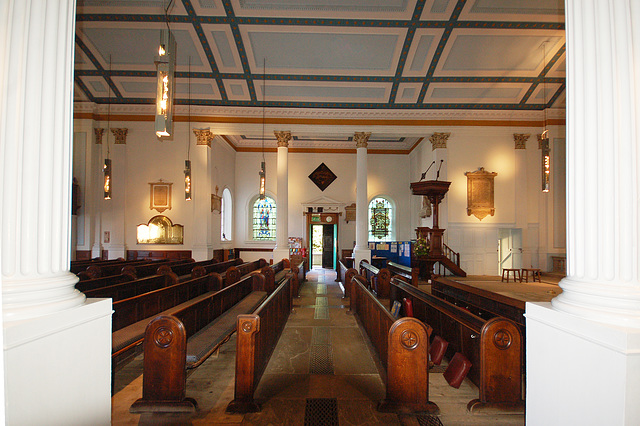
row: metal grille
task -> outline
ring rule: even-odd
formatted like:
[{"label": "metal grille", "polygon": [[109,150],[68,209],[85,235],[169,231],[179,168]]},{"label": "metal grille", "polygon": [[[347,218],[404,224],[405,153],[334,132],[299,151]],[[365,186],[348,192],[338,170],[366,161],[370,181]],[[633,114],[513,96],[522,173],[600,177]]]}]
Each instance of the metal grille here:
[{"label": "metal grille", "polygon": [[314,327],[312,330],[312,336],[311,345],[330,345],[330,327]]},{"label": "metal grille", "polygon": [[327,294],[327,288],[326,284],[317,284],[317,286],[316,293],[319,295],[323,294]]},{"label": "metal grille", "polygon": [[436,415],[420,415],[416,417],[420,426],[444,426],[442,422],[440,420]]},{"label": "metal grille", "polygon": [[314,315],[314,319],[329,319],[329,314],[328,307],[324,307],[316,306]]},{"label": "metal grille", "polygon": [[315,398],[306,400],[305,415],[304,426],[338,426],[338,417],[337,400],[334,398]]},{"label": "metal grille", "polygon": [[328,298],[326,297],[316,297],[316,305],[319,306],[324,307],[328,306]]},{"label": "metal grille", "polygon": [[333,370],[332,347],[328,345],[311,345],[310,370],[310,374],[333,374],[334,370]]}]

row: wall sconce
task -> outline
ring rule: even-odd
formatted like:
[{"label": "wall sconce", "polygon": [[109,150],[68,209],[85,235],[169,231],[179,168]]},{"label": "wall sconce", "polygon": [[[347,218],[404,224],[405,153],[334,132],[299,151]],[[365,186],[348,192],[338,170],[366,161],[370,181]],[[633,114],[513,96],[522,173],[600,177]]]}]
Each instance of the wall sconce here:
[{"label": "wall sconce", "polygon": [[157,69],[157,92],[155,122],[155,130],[158,137],[166,136],[170,136],[172,131],[172,116],[175,81],[174,75],[175,71],[175,67],[176,41],[169,29],[160,31],[160,44],[157,56],[155,62]]},{"label": "wall sconce", "polygon": [[103,188],[104,192],[104,200],[111,200],[111,159],[105,159],[103,168],[104,180]]},{"label": "wall sconce", "polygon": [[550,149],[549,140],[547,136],[545,131],[542,135],[541,143],[542,157],[542,192],[549,192],[550,188]]},{"label": "wall sconce", "polygon": [[185,160],[185,168],[184,172],[185,176],[185,200],[189,201],[192,199],[191,196],[191,161],[189,160]]},{"label": "wall sconce", "polygon": [[261,167],[259,173],[259,198],[261,199],[265,199],[265,192],[266,178],[265,161],[261,162]]}]

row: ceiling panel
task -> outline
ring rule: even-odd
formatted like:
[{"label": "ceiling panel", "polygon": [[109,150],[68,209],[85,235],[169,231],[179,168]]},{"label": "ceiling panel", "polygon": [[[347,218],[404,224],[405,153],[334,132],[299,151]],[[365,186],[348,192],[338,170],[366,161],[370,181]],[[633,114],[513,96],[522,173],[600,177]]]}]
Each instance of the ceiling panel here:
[{"label": "ceiling panel", "polygon": [[530,22],[534,21],[551,22],[564,22],[564,0],[468,0],[460,15],[460,19],[465,20],[492,20],[517,21]]},{"label": "ceiling panel", "polygon": [[410,19],[415,8],[416,0],[230,0],[237,16],[297,17],[304,18],[333,18],[338,17],[346,19]]},{"label": "ceiling panel", "polygon": [[[391,89],[391,83],[360,83],[362,84],[343,82],[285,82],[277,81],[273,82],[269,81],[266,87],[266,101],[277,101],[311,103],[315,102],[328,103],[326,102],[357,103],[363,102],[372,103],[386,103]],[[255,88],[260,100],[262,98],[262,85],[260,85]]]},{"label": "ceiling panel", "polygon": [[430,85],[424,102],[437,104],[442,103],[460,104],[469,103],[482,103],[513,104],[518,103],[524,94],[529,89],[529,84],[494,83],[490,84],[484,83],[434,83]]}]

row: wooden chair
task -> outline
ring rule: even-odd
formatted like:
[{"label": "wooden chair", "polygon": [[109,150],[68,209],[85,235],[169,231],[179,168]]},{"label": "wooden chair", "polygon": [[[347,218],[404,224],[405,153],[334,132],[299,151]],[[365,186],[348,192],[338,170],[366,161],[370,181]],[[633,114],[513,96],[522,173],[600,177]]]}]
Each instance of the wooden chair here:
[{"label": "wooden chair", "polygon": [[521,280],[520,269],[516,268],[504,268],[502,272],[502,282],[504,282],[505,280],[505,276],[506,274],[506,282],[508,283],[509,281],[510,273],[513,273],[513,278],[514,282],[521,282]]}]

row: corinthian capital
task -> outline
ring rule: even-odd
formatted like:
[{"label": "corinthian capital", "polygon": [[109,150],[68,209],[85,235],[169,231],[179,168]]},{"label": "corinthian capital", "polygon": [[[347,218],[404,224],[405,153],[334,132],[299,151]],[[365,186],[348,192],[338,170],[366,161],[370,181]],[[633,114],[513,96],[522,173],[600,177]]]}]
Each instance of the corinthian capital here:
[{"label": "corinthian capital", "polygon": [[197,145],[205,145],[209,147],[211,147],[211,143],[215,136],[210,130],[209,128],[206,128],[202,129],[193,129],[193,132],[197,139]]},{"label": "corinthian capital", "polygon": [[432,144],[432,150],[434,150],[438,148],[447,148],[447,141],[450,135],[450,133],[439,133],[435,132],[429,139]]},{"label": "corinthian capital", "polygon": [[290,131],[274,131],[274,134],[277,139],[277,146],[280,147],[288,147],[289,142],[292,138],[291,133]]},{"label": "corinthian capital", "polygon": [[530,136],[530,134],[523,134],[513,133],[515,145],[515,149],[526,149],[526,143]]},{"label": "corinthian capital", "polygon": [[355,132],[354,135],[354,139],[356,143],[356,147],[359,148],[364,147],[362,148],[367,148],[368,144],[369,137],[371,136],[371,132]]},{"label": "corinthian capital", "polygon": [[102,144],[102,141],[105,128],[94,128],[94,130],[96,138],[95,143],[98,144]]},{"label": "corinthian capital", "polygon": [[112,128],[111,131],[114,136],[115,140],[115,144],[126,144],[126,139],[128,131],[128,129],[126,128]]}]

